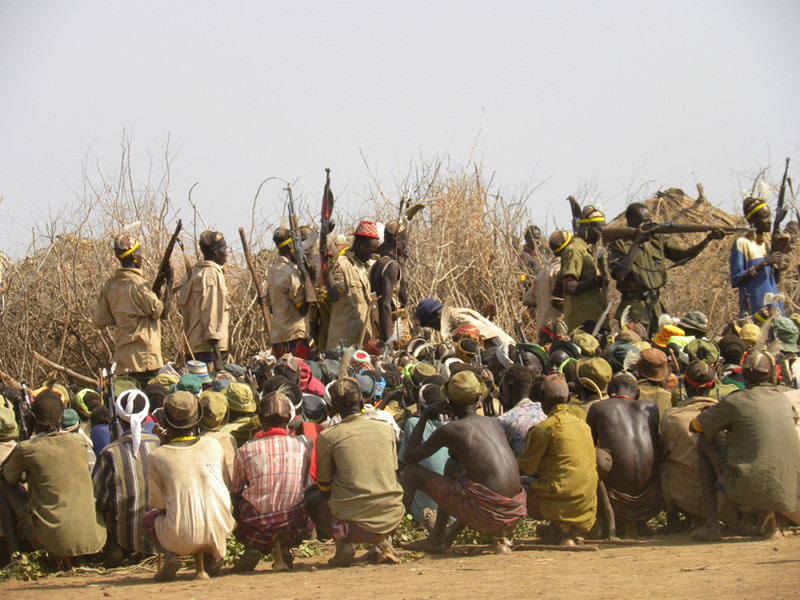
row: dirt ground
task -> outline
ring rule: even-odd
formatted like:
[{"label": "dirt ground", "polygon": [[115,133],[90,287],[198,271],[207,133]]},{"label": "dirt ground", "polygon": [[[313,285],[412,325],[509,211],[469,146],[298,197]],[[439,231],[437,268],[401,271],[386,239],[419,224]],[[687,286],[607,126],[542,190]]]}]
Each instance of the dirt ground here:
[{"label": "dirt ground", "polygon": [[714,544],[694,544],[685,534],[651,539],[634,546],[600,546],[597,552],[516,551],[508,556],[468,555],[459,547],[454,553],[430,558],[401,553],[403,564],[388,566],[358,565],[345,569],[329,569],[326,564],[329,554],[296,560],[294,573],[272,573],[269,563],[262,562],[253,574],[233,575],[225,568],[218,579],[195,582],[190,571],[180,571],[178,581],[166,584],[153,583],[151,572],[116,571],[100,575],[93,574],[52,576],[33,582],[0,582],[0,598],[23,600],[49,597],[64,600],[167,598],[196,599],[258,598],[281,599],[342,598],[363,599],[404,599],[529,598],[612,599],[616,598],[707,599],[800,598],[800,534],[768,541],[738,538]]}]

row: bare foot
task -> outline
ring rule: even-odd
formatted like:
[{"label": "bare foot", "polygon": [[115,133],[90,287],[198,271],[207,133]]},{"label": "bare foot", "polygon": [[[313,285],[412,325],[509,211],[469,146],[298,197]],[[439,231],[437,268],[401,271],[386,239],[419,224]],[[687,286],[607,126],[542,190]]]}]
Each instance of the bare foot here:
[{"label": "bare foot", "polygon": [[715,527],[708,523],[707,523],[691,532],[691,538],[697,541],[707,542],[714,541],[718,541],[722,539],[721,529],[718,524]]}]

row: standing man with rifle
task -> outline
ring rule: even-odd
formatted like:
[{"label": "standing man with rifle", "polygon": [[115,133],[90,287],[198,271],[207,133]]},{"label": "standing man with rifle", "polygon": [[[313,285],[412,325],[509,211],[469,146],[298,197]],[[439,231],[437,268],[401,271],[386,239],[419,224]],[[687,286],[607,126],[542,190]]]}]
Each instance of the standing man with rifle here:
[{"label": "standing man with rifle", "polygon": [[307,316],[311,304],[306,295],[303,278],[295,251],[294,236],[301,234],[286,228],[277,228],[273,234],[273,240],[278,250],[278,257],[268,270],[267,279],[268,304],[272,315],[271,326],[271,342],[273,355],[277,357],[289,354],[302,359],[311,359],[313,352],[313,340],[310,336]]},{"label": "standing man with rifle", "polygon": [[[653,223],[651,210],[643,203],[635,202],[628,206],[625,213],[628,228],[632,228],[631,234],[615,239],[613,228],[605,228],[603,237],[604,241],[609,242],[609,262],[612,277],[617,283],[617,288],[621,294],[621,299],[615,315],[618,320],[626,308],[630,306],[629,319],[646,327],[650,335],[655,333],[659,316],[665,311],[660,295],[667,280],[667,260],[677,263],[683,263],[695,257],[713,240],[722,239],[727,232],[719,228],[698,228],[710,232],[701,242],[689,248],[684,248],[668,234],[669,228],[659,228]],[[664,233],[656,232],[660,229],[667,229]]]},{"label": "standing man with rifle", "polygon": [[[781,270],[786,262],[784,254],[774,250],[767,237],[771,227],[771,214],[768,204],[762,199],[749,197],[743,201],[743,212],[749,224],[753,227],[754,231],[736,239],[731,249],[730,258],[730,274],[732,287],[739,288],[739,317],[751,316],[757,313],[764,305],[765,293],[778,294],[777,284],[780,279]],[[776,215],[775,230],[779,231],[779,215]],[[775,305],[782,311],[784,306],[778,300]],[[785,180],[780,193],[785,193]],[[779,196],[779,214],[782,197]],[[773,245],[776,238],[773,234]]]},{"label": "standing man with rifle", "polygon": [[222,268],[227,260],[227,245],[222,232],[206,230],[200,235],[199,244],[203,257],[187,274],[179,292],[179,308],[183,318],[183,329],[189,345],[187,349],[187,358],[193,355],[195,359],[213,365],[217,371],[223,370],[224,365],[223,356],[227,353],[229,338],[229,314],[227,302],[227,287]]},{"label": "standing man with rifle", "polygon": [[347,346],[359,344],[365,327],[369,329],[371,303],[369,278],[366,264],[373,252],[377,249],[379,242],[377,224],[369,221],[361,221],[353,234],[354,241],[351,248],[338,257],[326,274],[326,286],[331,306],[331,315],[326,344],[326,349],[338,348],[340,340]]},{"label": "standing man with rifle", "polygon": [[[380,258],[373,264],[369,275],[371,292],[378,296],[378,319],[379,327],[376,337],[385,344],[393,335],[397,321],[405,321],[407,330],[407,315],[405,308],[408,299],[404,267],[402,261],[407,255],[408,232],[405,225],[399,219],[386,224],[384,232],[384,240],[379,249]],[[399,341],[408,332],[400,331],[402,326],[398,324],[395,340]],[[402,218],[405,201],[401,200],[400,214]]]},{"label": "standing man with rifle", "polygon": [[167,283],[163,303],[143,278],[140,242],[132,237],[122,234],[114,242],[114,253],[121,264],[112,277],[107,280],[100,293],[93,317],[93,326],[98,329],[110,326],[114,327],[114,359],[119,373],[126,371],[143,386],[164,363],[161,352],[161,333],[160,320],[167,318],[171,302],[171,286],[173,274],[168,258],[159,271],[159,278]]}]

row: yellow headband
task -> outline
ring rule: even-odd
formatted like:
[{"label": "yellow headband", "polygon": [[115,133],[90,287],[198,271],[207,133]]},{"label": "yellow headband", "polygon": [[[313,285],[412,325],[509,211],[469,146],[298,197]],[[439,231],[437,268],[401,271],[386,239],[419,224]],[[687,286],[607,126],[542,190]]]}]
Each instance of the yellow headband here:
[{"label": "yellow headband", "polygon": [[767,207],[767,203],[763,201],[763,203],[758,204],[747,213],[745,215],[745,219],[749,219],[750,218],[757,212],[763,208]]},{"label": "yellow headband", "polygon": [[567,232],[567,236],[564,242],[559,247],[552,251],[556,254],[557,254],[561,251],[568,245],[572,238],[572,237],[571,233]]},{"label": "yellow headband", "polygon": [[580,218],[578,222],[582,224],[585,223],[598,222],[607,220],[605,216],[597,216],[595,217],[589,217],[581,219]]},{"label": "yellow headband", "polygon": [[291,238],[292,237],[288,238],[282,242],[278,244],[277,243],[277,248],[282,248],[286,246],[292,242],[294,240]]},{"label": "yellow headband", "polygon": [[132,247],[119,255],[119,258],[124,258],[128,256],[134,252],[140,245],[140,241],[136,240]]}]

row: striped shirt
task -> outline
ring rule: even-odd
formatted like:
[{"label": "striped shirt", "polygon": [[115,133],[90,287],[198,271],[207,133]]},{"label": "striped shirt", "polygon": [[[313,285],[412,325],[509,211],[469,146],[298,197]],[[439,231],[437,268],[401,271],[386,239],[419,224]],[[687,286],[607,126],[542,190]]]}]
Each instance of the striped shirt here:
[{"label": "striped shirt", "polygon": [[147,493],[147,465],[149,453],[160,445],[157,437],[142,432],[138,458],[134,457],[130,434],[124,435],[104,448],[98,457],[92,476],[96,502],[107,507],[107,528],[111,527],[110,519],[114,519],[118,544],[124,549],[153,554],[154,550],[146,540],[142,522],[146,507]]},{"label": "striped shirt", "polygon": [[283,430],[272,429],[271,432],[282,432],[251,440],[237,450],[235,459],[231,490],[233,494],[241,494],[261,515],[285,511],[303,502],[304,490],[308,477],[311,454],[311,442],[305,438],[285,435]]}]

